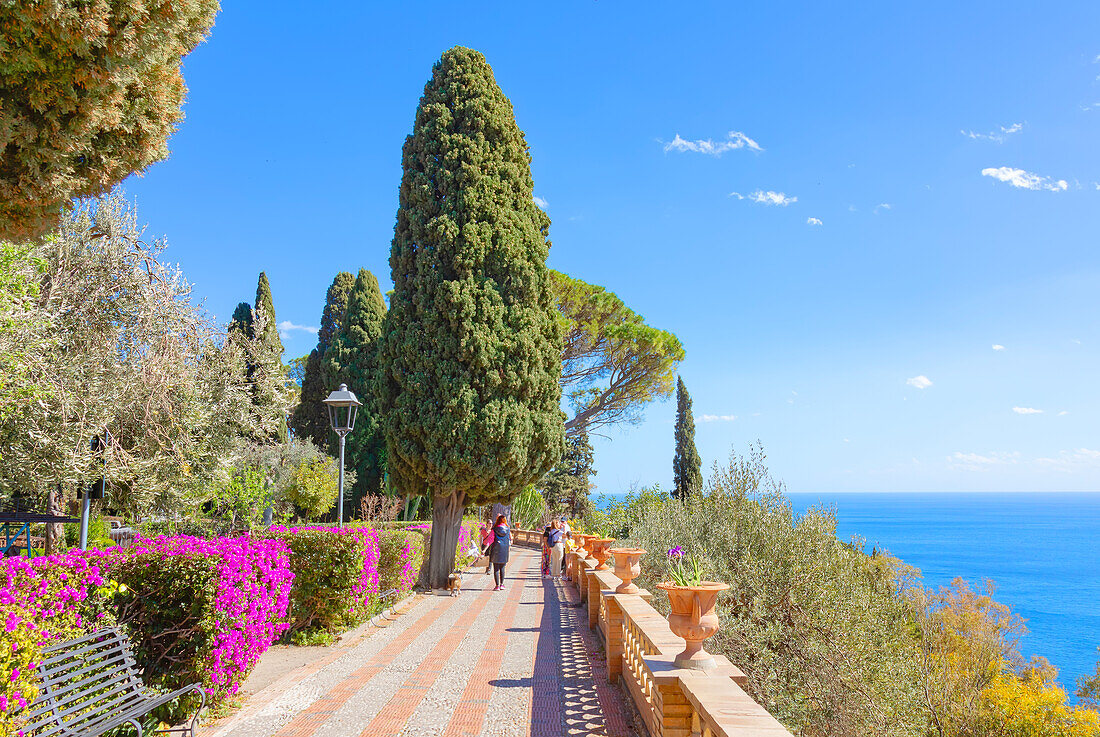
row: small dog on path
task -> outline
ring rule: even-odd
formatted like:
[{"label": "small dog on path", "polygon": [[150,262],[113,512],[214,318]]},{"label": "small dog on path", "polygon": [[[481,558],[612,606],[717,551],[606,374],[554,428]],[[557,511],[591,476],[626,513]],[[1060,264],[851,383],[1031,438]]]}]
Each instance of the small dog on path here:
[{"label": "small dog on path", "polygon": [[450,596],[454,597],[459,595],[461,589],[462,579],[461,574],[457,573],[451,573],[448,578],[448,589]]}]

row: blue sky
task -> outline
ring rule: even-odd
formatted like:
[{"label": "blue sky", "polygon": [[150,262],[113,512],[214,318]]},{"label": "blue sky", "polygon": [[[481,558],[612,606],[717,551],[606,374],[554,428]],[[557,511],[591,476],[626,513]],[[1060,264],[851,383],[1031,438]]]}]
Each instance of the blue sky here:
[{"label": "blue sky", "polygon": [[[553,221],[550,266],[615,291],[652,324],[676,332],[688,351],[681,372],[693,397],[704,466],[759,438],[774,470],[795,491],[1100,490],[1100,333],[1100,256],[1096,238],[1100,196],[1100,3],[855,4],[745,4],[481,3],[294,4],[226,2],[209,41],[186,59],[187,118],[170,143],[172,157],[125,183],[151,233],[168,235],[167,258],[180,263],[209,308],[223,322],[239,300],[251,301],[259,269],[269,274],[279,321],[317,326],[326,288],[337,271],[370,268],[389,289],[388,254],[397,203],[401,146],[434,61],[453,44],[472,46],[486,54],[531,146],[536,191]],[[637,483],[670,486],[674,401],[649,407],[645,423],[596,442],[599,491],[613,492]],[[316,336],[293,328],[286,333],[287,358],[308,353]]]}]

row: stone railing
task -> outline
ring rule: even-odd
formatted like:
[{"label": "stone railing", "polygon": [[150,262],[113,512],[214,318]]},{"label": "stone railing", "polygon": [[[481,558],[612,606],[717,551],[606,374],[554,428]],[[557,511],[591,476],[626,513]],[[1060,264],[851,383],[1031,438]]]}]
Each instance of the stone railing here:
[{"label": "stone railing", "polygon": [[[792,737],[783,726],[741,688],[746,682],[746,676],[723,656],[714,655],[715,668],[704,671],[678,668],[674,657],[684,649],[685,641],[673,633],[666,618],[650,605],[651,593],[643,589],[633,594],[616,594],[615,589],[620,582],[611,569],[596,570],[597,562],[578,551],[566,554],[567,574],[586,607],[589,627],[599,632],[604,641],[608,676],[611,682],[621,681],[634,702],[651,737]],[[517,529],[513,531],[515,544],[541,547],[541,532]]]}]

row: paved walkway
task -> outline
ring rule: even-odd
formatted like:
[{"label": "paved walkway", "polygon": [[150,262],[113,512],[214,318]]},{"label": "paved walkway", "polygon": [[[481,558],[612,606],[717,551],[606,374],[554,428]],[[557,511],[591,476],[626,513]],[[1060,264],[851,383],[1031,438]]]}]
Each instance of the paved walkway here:
[{"label": "paved walkway", "polygon": [[608,685],[602,651],[587,626],[586,610],[573,608],[577,596],[570,586],[540,577],[537,551],[514,547],[504,592],[492,592],[492,576],[467,575],[459,597],[425,596],[390,625],[311,665],[297,671],[251,697],[237,715],[205,732],[213,737],[323,737],[406,735],[572,737],[582,735],[634,737],[632,713],[619,687]]}]

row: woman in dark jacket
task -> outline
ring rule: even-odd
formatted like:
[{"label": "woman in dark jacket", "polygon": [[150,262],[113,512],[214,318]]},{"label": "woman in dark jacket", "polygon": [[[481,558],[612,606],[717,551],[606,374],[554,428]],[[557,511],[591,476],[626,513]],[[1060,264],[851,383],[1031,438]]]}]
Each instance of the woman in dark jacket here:
[{"label": "woman in dark jacket", "polygon": [[509,558],[511,536],[505,515],[498,515],[493,530],[495,540],[492,560],[495,586],[494,591],[503,590],[504,570]]}]

